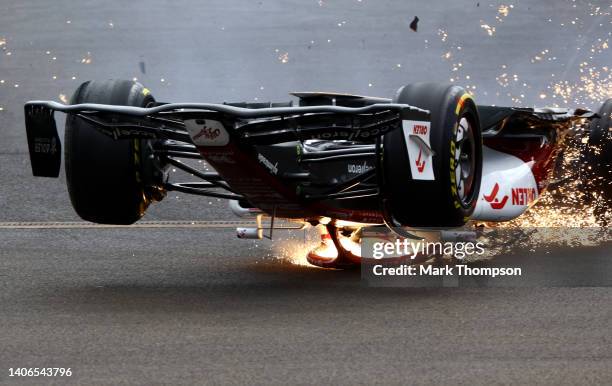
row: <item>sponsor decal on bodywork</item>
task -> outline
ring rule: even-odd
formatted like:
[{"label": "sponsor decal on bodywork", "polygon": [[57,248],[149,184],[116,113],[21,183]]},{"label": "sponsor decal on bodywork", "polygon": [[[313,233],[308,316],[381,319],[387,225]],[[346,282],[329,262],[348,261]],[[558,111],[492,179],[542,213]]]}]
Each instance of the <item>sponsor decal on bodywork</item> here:
[{"label": "sponsor decal on bodywork", "polygon": [[488,202],[493,210],[500,210],[504,208],[507,202],[509,197],[505,194],[501,199],[498,197],[499,189],[499,184],[495,183],[492,191],[488,194],[483,195],[484,200]]},{"label": "sponsor decal on bodywork", "polygon": [[396,128],[398,126],[394,123],[392,124],[378,125],[365,129],[366,128],[361,128],[353,130],[339,130],[334,128],[317,133],[308,135],[309,140],[310,139],[339,140],[354,140],[356,141],[373,139],[386,133]]},{"label": "sponsor decal on bodywork", "polygon": [[278,162],[274,163],[273,163],[267,159],[264,155],[260,154],[258,154],[258,161],[265,167],[274,175],[278,174]]},{"label": "sponsor decal on bodywork", "polygon": [[49,138],[45,137],[34,137],[34,153],[52,154],[53,156],[57,151],[57,143],[54,137]]},{"label": "sponsor decal on bodywork", "polygon": [[536,189],[531,187],[525,188],[512,188],[512,205],[529,205],[535,201],[537,197],[537,193]]},{"label": "sponsor decal on bodywork", "polygon": [[201,146],[205,147],[212,146],[226,146],[229,142],[229,135],[223,126],[221,122],[208,119],[191,119],[189,120],[185,120],[185,126],[192,140],[196,146]]},{"label": "sponsor decal on bodywork", "polygon": [[403,130],[407,148],[412,177],[415,180],[435,180],[433,165],[433,152],[430,143],[430,133],[431,123],[426,121],[421,121],[403,120]]},{"label": "sponsor decal on bodywork", "polygon": [[537,184],[529,164],[512,155],[494,150],[483,146],[483,171],[479,199],[472,219],[486,221],[508,221],[520,216],[532,204],[537,200],[538,196]]},{"label": "sponsor decal on bodywork", "polygon": [[364,161],[363,164],[348,164],[347,169],[348,173],[353,174],[361,174],[366,172],[372,169],[374,167],[369,165]]},{"label": "sponsor decal on bodywork", "polygon": [[[521,187],[515,188],[514,186],[511,190],[511,195],[512,199],[510,205],[522,206],[529,205],[535,201],[537,197],[537,192],[535,188],[531,187]],[[485,201],[489,202],[492,209],[497,210],[503,209],[509,201],[509,195],[504,195],[501,199],[498,195],[500,188],[499,183],[496,182],[492,191],[488,194],[484,194],[483,197]]]}]

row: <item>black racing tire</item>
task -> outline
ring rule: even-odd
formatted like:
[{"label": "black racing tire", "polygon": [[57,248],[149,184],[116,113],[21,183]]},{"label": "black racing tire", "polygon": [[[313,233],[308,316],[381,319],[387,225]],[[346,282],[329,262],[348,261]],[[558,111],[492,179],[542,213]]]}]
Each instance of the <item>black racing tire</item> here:
[{"label": "black racing tire", "polygon": [[588,130],[588,141],[582,150],[583,169],[582,178],[582,186],[585,194],[595,201],[596,207],[595,209],[598,214],[604,214],[609,211],[612,201],[612,99],[607,99],[598,111],[599,118],[593,119],[589,125]]},{"label": "black racing tire", "polygon": [[[78,215],[84,220],[97,223],[126,225],[134,223],[143,216],[150,202],[145,193],[145,187],[142,180],[143,160],[142,153],[147,141],[136,139],[122,139],[116,140],[100,132],[91,124],[73,114],[68,114],[65,129],[65,154],[67,185],[72,205]],[[144,107],[155,101],[148,89],[139,83],[128,80],[106,80],[104,81],[88,81],[80,85],[71,98],[70,104],[90,103]]]},{"label": "black racing tire", "polygon": [[[465,90],[458,86],[434,83],[414,83],[398,89],[394,102],[406,104],[429,110],[431,114],[430,135],[430,145],[434,155],[432,159],[434,180],[421,180],[413,178],[410,162],[416,162],[409,159],[406,142],[403,131],[397,130],[385,135],[383,141],[383,193],[386,204],[384,210],[393,216],[393,224],[414,227],[456,227],[464,225],[470,218],[475,208],[478,198],[482,173],[482,137],[477,109],[473,100]],[[464,137],[468,140],[461,141],[459,136]],[[458,162],[457,158],[461,158],[462,162]],[[459,183],[463,184],[463,191]]]}]

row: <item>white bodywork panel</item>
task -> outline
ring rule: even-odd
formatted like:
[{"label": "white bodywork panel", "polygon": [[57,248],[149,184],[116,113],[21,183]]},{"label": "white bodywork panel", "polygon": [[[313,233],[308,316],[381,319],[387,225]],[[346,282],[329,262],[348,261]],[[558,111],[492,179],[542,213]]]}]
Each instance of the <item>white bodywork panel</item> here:
[{"label": "white bodywork panel", "polygon": [[212,146],[224,146],[228,144],[230,139],[229,135],[223,126],[221,122],[208,119],[189,119],[184,121],[187,130],[194,144],[197,146],[207,147]]},{"label": "white bodywork panel", "polygon": [[417,180],[435,180],[433,165],[433,153],[431,149],[430,138],[430,129],[431,123],[427,121],[421,121],[403,120],[402,125],[404,136],[406,143],[411,171],[412,179]]},{"label": "white bodywork panel", "polygon": [[529,164],[515,156],[494,150],[483,146],[483,171],[479,197],[476,208],[472,216],[472,220],[489,221],[509,221],[523,214],[527,209],[538,197],[538,191],[537,184]]}]

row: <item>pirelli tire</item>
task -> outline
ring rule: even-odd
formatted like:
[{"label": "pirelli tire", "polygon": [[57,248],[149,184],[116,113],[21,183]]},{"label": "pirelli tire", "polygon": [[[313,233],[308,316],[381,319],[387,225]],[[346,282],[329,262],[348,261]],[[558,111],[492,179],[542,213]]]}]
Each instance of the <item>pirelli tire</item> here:
[{"label": "pirelli tire", "polygon": [[[126,225],[134,223],[143,216],[151,200],[145,189],[143,178],[148,141],[137,139],[122,139],[116,140],[100,132],[91,124],[76,115],[69,114],[66,119],[65,134],[65,162],[68,191],[72,205],[79,216],[84,220],[97,223]],[[71,98],[70,104],[91,103],[145,107],[155,102],[154,98],[142,84],[127,80],[106,80],[104,81],[88,81],[80,85]]]},{"label": "pirelli tire", "polygon": [[[415,127],[420,127],[417,134],[424,134],[423,124],[403,120],[402,131],[396,130],[383,137],[383,174],[382,189],[384,197],[384,210],[391,215],[395,225],[415,227],[456,227],[464,225],[473,213],[478,199],[482,172],[482,138],[478,112],[474,101],[466,91],[459,86],[434,83],[413,83],[400,88],[395,97],[395,103],[403,103],[429,110],[431,114],[427,135],[415,138],[410,155],[408,151],[408,139]],[[423,141],[428,135],[430,153],[425,151]]]},{"label": "pirelli tire", "polygon": [[610,209],[612,206],[612,99],[607,99],[598,111],[599,118],[593,119],[588,126],[588,140],[582,150],[581,156],[582,160],[581,186],[589,201],[594,203],[596,215],[601,219],[608,223],[610,219]]}]

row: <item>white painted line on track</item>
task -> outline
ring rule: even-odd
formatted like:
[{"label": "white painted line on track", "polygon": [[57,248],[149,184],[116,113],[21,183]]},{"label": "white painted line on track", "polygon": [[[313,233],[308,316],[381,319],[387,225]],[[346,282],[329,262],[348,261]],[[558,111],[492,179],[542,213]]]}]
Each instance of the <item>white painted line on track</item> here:
[{"label": "white painted line on track", "polygon": [[68,229],[75,228],[79,229],[92,228],[148,228],[231,228],[245,226],[253,226],[255,223],[251,223],[236,221],[143,221],[130,225],[94,224],[96,223],[73,221],[66,221],[64,222],[0,222],[0,229]]},{"label": "white painted line on track", "polygon": [[[82,221],[32,222],[0,222],[0,230],[3,229],[103,229],[122,228],[126,229],[147,228],[223,228],[252,227],[256,226],[255,222],[214,220],[208,221],[188,221],[141,221],[131,225],[98,224]],[[275,229],[293,229],[293,227],[275,226]],[[265,230],[270,224],[263,224]]]}]

